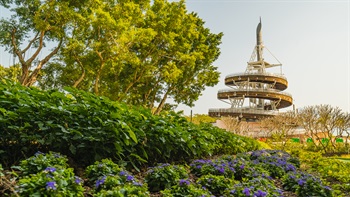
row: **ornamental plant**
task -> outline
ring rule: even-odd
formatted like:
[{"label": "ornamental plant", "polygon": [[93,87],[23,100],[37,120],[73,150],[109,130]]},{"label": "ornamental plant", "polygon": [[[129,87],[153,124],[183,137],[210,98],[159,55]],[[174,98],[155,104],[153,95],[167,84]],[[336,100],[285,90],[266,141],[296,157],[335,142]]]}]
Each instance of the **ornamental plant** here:
[{"label": "ornamental plant", "polygon": [[149,191],[153,192],[157,192],[164,189],[171,188],[171,186],[176,185],[179,180],[188,178],[188,173],[186,169],[182,166],[178,165],[171,165],[167,163],[163,164],[158,164],[157,166],[149,168],[147,172],[144,180],[148,185]]},{"label": "ornamental plant", "polygon": [[272,182],[266,179],[262,178],[256,178],[251,180],[239,183],[230,188],[226,190],[225,191],[225,196],[242,197],[282,197],[282,191],[277,188]]},{"label": "ornamental plant", "polygon": [[130,193],[136,194],[140,192],[146,192],[147,190],[147,185],[142,184],[136,179],[132,175],[128,174],[124,171],[121,171],[119,175],[112,175],[104,176],[99,179],[95,182],[94,189],[94,193],[98,194],[101,193],[114,193],[116,192],[116,188],[120,188],[118,189],[125,188],[122,190],[127,190],[123,192],[127,194]]},{"label": "ornamental plant", "polygon": [[290,156],[289,154],[283,151],[275,150],[259,150],[257,151],[253,151],[237,155],[237,157],[250,160],[253,164],[258,165],[267,170],[270,172],[270,176],[277,178],[281,177],[286,173],[290,171],[296,171],[300,164],[299,160]]},{"label": "ornamental plant", "polygon": [[68,166],[67,161],[68,161],[67,157],[60,154],[61,153],[52,152],[46,153],[38,152],[33,156],[28,158],[20,162],[20,166],[15,166],[12,168],[16,168],[21,171],[20,175],[23,176],[29,175],[31,174],[35,174],[44,170],[48,168],[49,167],[56,167],[67,168]]},{"label": "ornamental plant", "polygon": [[231,165],[235,170],[234,176],[235,180],[237,180],[241,181],[245,179],[249,179],[248,180],[259,177],[262,177],[271,179],[270,174],[270,172],[266,170],[262,167],[258,165],[255,165],[252,161],[246,160],[238,157],[232,161],[231,164]]},{"label": "ornamental plant", "polygon": [[148,188],[141,185],[138,185],[134,183],[127,183],[127,184],[115,186],[110,189],[106,190],[107,189],[103,189],[93,195],[93,196],[98,197],[142,197],[149,197],[150,195],[147,189]]},{"label": "ornamental plant", "polygon": [[[88,182],[90,185],[94,183],[99,179],[101,179],[101,177],[113,175],[118,175],[123,169],[121,168],[111,160],[109,159],[104,159],[100,161],[96,161],[93,165],[88,166],[85,171],[85,175],[88,179],[89,180]],[[130,174],[129,173],[125,171],[126,174]]]},{"label": "ornamental plant", "polygon": [[201,188],[205,188],[207,189],[213,194],[217,196],[222,196],[224,193],[226,189],[232,187],[236,182],[232,180],[234,179],[227,178],[223,176],[212,175],[208,174],[210,175],[205,175],[201,177],[197,180],[197,183],[203,187]]},{"label": "ornamental plant", "polygon": [[333,196],[332,191],[330,187],[324,185],[320,179],[311,175],[307,173],[299,172],[291,172],[287,174],[282,178],[282,180],[284,189],[290,191],[296,192],[298,195],[300,197],[316,196],[323,197],[331,197]]},{"label": "ornamental plant", "polygon": [[74,176],[73,168],[64,168],[59,166],[57,167],[49,167],[35,174],[31,174],[30,176],[25,176],[19,179],[18,187],[16,192],[21,196],[78,196],[83,196],[83,181],[80,177]]},{"label": "ornamental plant", "polygon": [[235,169],[232,164],[232,162],[224,160],[219,159],[213,160],[205,160],[199,159],[201,160],[194,160],[190,165],[190,169],[192,173],[199,177],[203,176],[204,175],[210,175],[208,174],[215,175],[222,175],[229,178],[233,178],[234,177]]},{"label": "ornamental plant", "polygon": [[196,197],[213,197],[213,195],[206,189],[202,187],[202,188],[194,184],[192,184],[189,180],[183,179],[181,179],[177,182],[179,183],[169,188],[162,191],[161,190],[161,194],[165,197],[189,197],[187,196]]}]

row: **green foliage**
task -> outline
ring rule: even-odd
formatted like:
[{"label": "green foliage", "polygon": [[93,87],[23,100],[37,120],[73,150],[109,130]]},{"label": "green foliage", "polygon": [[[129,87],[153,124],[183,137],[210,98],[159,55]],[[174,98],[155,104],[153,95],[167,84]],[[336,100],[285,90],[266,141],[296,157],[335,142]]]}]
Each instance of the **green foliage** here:
[{"label": "green foliage", "polygon": [[205,114],[194,114],[192,117],[188,116],[186,116],[187,121],[189,121],[195,124],[208,123],[212,123],[216,122],[216,118],[210,117],[209,115]]},{"label": "green foliage", "polygon": [[203,188],[199,188],[198,185],[191,184],[190,181],[181,179],[182,180],[179,180],[178,184],[171,187],[171,188],[161,191],[161,194],[165,197],[207,197],[212,196],[210,192],[207,190]]},{"label": "green foliage", "polygon": [[138,189],[147,191],[147,185],[143,185],[133,176],[127,172],[126,171],[122,171],[117,175],[109,175],[101,177],[97,180],[93,186],[94,189],[97,193],[103,190],[107,191],[115,189],[114,188],[114,187],[121,186],[132,185],[136,187],[141,187]]},{"label": "green foliage", "polygon": [[183,179],[188,177],[188,173],[186,169],[182,166],[172,165],[165,163],[167,164],[159,164],[156,166],[149,169],[145,177],[145,181],[148,185],[150,191],[155,192],[169,188],[173,187],[172,186],[177,184],[180,179]]},{"label": "green foliage", "polygon": [[304,168],[313,171],[320,173],[320,175],[324,178],[334,179],[343,183],[349,183],[350,181],[350,163],[339,160],[335,158],[332,158],[322,157],[321,153],[316,153],[304,151],[300,151],[302,152],[299,152],[299,157],[301,161],[304,165]]},{"label": "green foliage", "polygon": [[89,180],[90,183],[92,183],[96,181],[102,177],[110,175],[118,175],[123,169],[119,167],[119,166],[109,159],[104,159],[100,161],[96,161],[93,165],[88,166],[85,171],[85,175]]},{"label": "green foliage", "polygon": [[17,192],[22,196],[80,196],[82,197],[84,189],[82,188],[83,183],[81,178],[74,176],[73,170],[72,168],[56,167],[47,167],[46,169],[39,172],[35,174],[31,174],[22,178],[19,180]]},{"label": "green foliage", "polygon": [[145,187],[138,185],[128,183],[128,184],[113,186],[114,187],[108,190],[103,189],[93,195],[93,196],[100,197],[143,197],[149,197],[150,195],[148,191],[147,192],[147,187]]},{"label": "green foliage", "polygon": [[323,185],[322,181],[320,179],[313,176],[309,174],[297,172],[290,172],[284,176],[282,180],[284,189],[295,192],[301,197],[316,196],[325,197],[329,197],[333,196],[332,192],[330,187]]},{"label": "green foliage", "polygon": [[215,154],[233,154],[257,149],[258,145],[256,141],[249,138],[238,136],[210,125],[194,125],[178,114],[169,112],[154,116],[149,110],[142,107],[129,106],[121,103],[111,101],[104,97],[99,97],[89,93],[66,87],[64,93],[56,90],[43,91],[33,88],[28,88],[8,82],[0,82],[0,154],[5,164],[10,164],[22,159],[24,155],[32,155],[38,151],[46,152],[51,151],[60,152],[75,161],[79,161],[81,165],[89,165],[103,158],[110,158],[114,160],[123,160],[130,167],[138,168],[144,166],[146,162],[150,165],[160,162],[185,161]]},{"label": "green foliage", "polygon": [[267,196],[272,197],[277,197],[281,196],[282,192],[282,191],[275,186],[272,182],[266,179],[262,178],[256,178],[245,182],[239,183],[235,185],[231,188],[226,190],[225,192],[227,196],[240,197],[251,197],[249,196],[256,197],[263,197]]},{"label": "green foliage", "polygon": [[[42,67],[58,52],[66,36],[65,34],[70,32],[75,20],[80,17],[76,11],[77,7],[73,4],[66,1],[51,1],[29,0],[18,1],[13,0],[9,0],[3,3],[3,6],[11,12],[11,16],[7,18],[0,18],[0,42],[10,54],[14,53],[19,60],[21,68],[20,77],[14,77],[22,84],[28,86],[32,85],[36,80]],[[50,51],[49,53],[44,56],[39,55],[43,50]],[[33,53],[28,53],[28,51],[33,51]],[[51,48],[46,46],[55,46]]]},{"label": "green foliage", "polygon": [[21,171],[21,175],[24,176],[32,174],[35,174],[49,167],[56,167],[67,168],[68,166],[67,161],[69,160],[65,157],[58,153],[52,152],[46,154],[44,153],[38,152],[33,156],[28,158],[20,162],[19,170]]},{"label": "green foliage", "polygon": [[220,196],[224,194],[226,189],[229,188],[231,188],[236,182],[232,179],[221,176],[209,174],[201,177],[197,180],[197,183],[203,187],[207,189],[213,194],[217,196]]},{"label": "green foliage", "polygon": [[199,159],[201,160],[195,160],[190,164],[190,168],[191,172],[192,173],[199,177],[206,175],[212,174],[213,175],[222,175],[229,178],[234,178],[234,175],[236,171],[233,167],[228,161],[223,160],[219,159],[213,160],[205,160]]},{"label": "green foliage", "polygon": [[20,66],[17,64],[12,66],[11,66],[7,68],[0,65],[0,77],[3,81],[5,79],[10,80],[18,83],[21,70]]},{"label": "green foliage", "polygon": [[[215,144],[212,144],[212,146],[215,146],[213,154],[217,155],[234,154],[245,152],[249,151],[256,150],[259,148],[258,142],[257,141],[247,137],[236,135],[219,128],[211,126],[210,124],[200,124],[199,126],[201,130],[205,131],[211,134],[215,137]],[[239,146],[236,145],[239,144]]]}]

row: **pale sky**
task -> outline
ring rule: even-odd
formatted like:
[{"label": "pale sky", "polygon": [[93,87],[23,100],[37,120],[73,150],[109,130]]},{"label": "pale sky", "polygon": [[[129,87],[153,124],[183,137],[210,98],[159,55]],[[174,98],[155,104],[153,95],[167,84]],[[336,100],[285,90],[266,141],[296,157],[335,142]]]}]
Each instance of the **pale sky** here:
[{"label": "pale sky", "polygon": [[[217,99],[217,90],[228,88],[224,84],[225,76],[232,73],[244,72],[256,42],[255,30],[261,16],[262,20],[262,36],[264,44],[283,65],[282,72],[288,78],[289,86],[285,91],[292,94],[296,108],[301,108],[306,106],[322,104],[329,104],[334,107],[338,107],[346,112],[350,112],[350,0],[322,1],[283,1],[279,0],[273,1],[257,1],[247,0],[243,1],[227,0],[186,0],[187,10],[196,12],[205,21],[205,25],[214,33],[224,32],[221,46],[221,54],[215,64],[221,74],[220,81],[216,86],[207,88],[193,107],[179,106],[177,110],[183,110],[187,116],[192,108],[194,114],[207,114],[210,108],[229,108],[229,105]],[[12,58],[8,56],[0,46],[0,65],[12,65]],[[278,63],[270,56],[265,56],[266,61],[272,63]],[[6,17],[4,8],[0,8],[0,18]],[[279,72],[278,68],[272,72]]]},{"label": "pale sky", "polygon": [[[262,19],[262,36],[264,44],[283,65],[282,72],[288,79],[289,87],[284,91],[292,94],[296,108],[302,108],[308,106],[322,104],[329,104],[334,107],[339,107],[345,112],[350,112],[350,4],[350,0],[334,1],[260,1],[210,0],[187,0],[187,9],[198,13],[199,17],[206,21],[206,25],[213,33],[224,32],[221,47],[221,54],[215,64],[221,73],[220,82],[216,86],[207,88],[192,109],[194,114],[207,114],[209,108],[229,108],[230,105],[216,99],[218,90],[228,88],[224,84],[225,76],[232,73],[244,72],[256,42],[256,29],[260,15]],[[190,114],[191,107],[181,106],[178,110],[184,110],[186,115]],[[278,63],[272,58],[264,57],[269,63]],[[278,69],[271,72],[280,72]],[[292,106],[286,109],[291,110]],[[269,53],[265,50],[264,54]]]}]

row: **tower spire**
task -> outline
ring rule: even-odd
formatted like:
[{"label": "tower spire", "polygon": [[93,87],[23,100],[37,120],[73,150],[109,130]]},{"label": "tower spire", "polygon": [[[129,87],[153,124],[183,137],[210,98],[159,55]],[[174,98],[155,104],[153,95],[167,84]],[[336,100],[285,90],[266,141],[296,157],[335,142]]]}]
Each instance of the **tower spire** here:
[{"label": "tower spire", "polygon": [[262,58],[261,55],[262,55],[261,51],[262,53],[262,34],[261,29],[262,27],[261,18],[260,16],[260,21],[258,25],[256,30],[257,44],[256,48],[257,50],[257,59],[259,62]]}]

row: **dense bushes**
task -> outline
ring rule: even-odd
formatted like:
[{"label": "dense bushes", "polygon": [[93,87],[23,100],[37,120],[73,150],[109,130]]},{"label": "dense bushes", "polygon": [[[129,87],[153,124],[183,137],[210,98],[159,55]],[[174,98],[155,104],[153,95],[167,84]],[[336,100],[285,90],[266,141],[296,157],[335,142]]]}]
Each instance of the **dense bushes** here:
[{"label": "dense bushes", "polygon": [[91,164],[95,161],[105,158],[126,162],[130,166],[139,167],[147,162],[151,165],[157,162],[168,162],[188,160],[214,154],[231,154],[258,149],[256,141],[227,132],[207,124],[197,126],[189,122],[184,118],[173,112],[164,113],[158,116],[153,116],[149,110],[141,107],[130,106],[88,93],[67,87],[63,92],[55,90],[43,91],[33,88],[28,88],[8,82],[0,82],[0,155],[3,166],[8,167],[14,163],[39,151],[45,152],[52,151],[59,152],[84,165]]},{"label": "dense bushes", "polygon": [[[66,157],[56,153],[38,153],[28,159],[21,161],[17,169],[11,173],[7,171],[9,179],[14,180],[11,185],[12,191],[5,187],[5,195],[14,196],[18,195],[23,196],[88,196],[147,197],[151,196],[178,197],[192,196],[197,197],[213,197],[217,196],[228,197],[245,197],[249,196],[260,197],[268,197],[291,196],[286,194],[295,193],[298,197],[313,196],[333,197],[335,193],[331,188],[325,185],[323,181],[316,176],[301,171],[298,167],[299,160],[282,151],[260,150],[262,151],[251,151],[234,156],[230,155],[221,156],[211,160],[194,160],[190,165],[159,164],[145,172],[139,173],[132,172],[108,159],[97,161],[84,169],[80,168],[81,173],[74,174],[78,169],[73,169],[67,162]],[[285,176],[272,178],[274,171],[272,166],[265,170],[261,168],[262,164],[272,164],[275,160],[275,166],[294,166],[290,168],[280,168]]]}]

